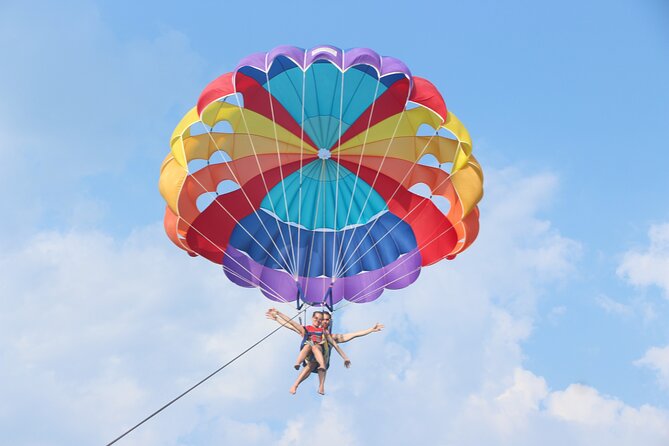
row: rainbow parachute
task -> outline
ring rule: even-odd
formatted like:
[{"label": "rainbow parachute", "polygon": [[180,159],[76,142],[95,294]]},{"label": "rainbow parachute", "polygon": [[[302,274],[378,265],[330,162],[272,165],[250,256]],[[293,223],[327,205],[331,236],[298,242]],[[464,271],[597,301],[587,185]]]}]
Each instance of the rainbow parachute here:
[{"label": "rainbow parachute", "polygon": [[198,101],[177,126],[171,138],[171,152],[162,163],[159,187],[167,205],[164,223],[167,234],[178,247],[222,265],[229,280],[243,287],[258,287],[270,300],[314,303],[347,301],[367,302],[378,298],[385,289],[400,289],[417,280],[421,267],[455,257],[474,241],[478,232],[478,203],[482,196],[482,169],[471,153],[471,142],[467,130],[447,108],[441,95],[429,81],[412,75],[402,62],[360,47],[344,51],[329,45],[306,50],[286,46],[245,58],[233,72],[222,75],[205,88]]}]

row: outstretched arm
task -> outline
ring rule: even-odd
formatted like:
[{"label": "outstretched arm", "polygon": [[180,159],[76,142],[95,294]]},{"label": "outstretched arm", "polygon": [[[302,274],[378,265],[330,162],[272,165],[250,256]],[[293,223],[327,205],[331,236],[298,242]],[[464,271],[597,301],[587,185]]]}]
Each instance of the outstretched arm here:
[{"label": "outstretched arm", "polygon": [[350,360],[344,352],[330,334],[326,332],[325,335],[328,342],[334,347],[337,352],[344,360],[344,364],[346,368],[349,368],[351,364]]},{"label": "outstretched arm", "polygon": [[371,333],[380,331],[384,328],[384,324],[376,323],[374,326],[368,329],[355,332],[351,333],[339,334],[333,334],[332,336],[335,341],[339,343],[344,343],[349,341],[358,337],[365,336]]},{"label": "outstretched arm", "polygon": [[294,331],[301,336],[305,336],[305,332],[303,327],[292,319],[287,316],[274,308],[270,308],[266,313],[266,318],[274,320],[281,324],[285,327],[290,329]]}]

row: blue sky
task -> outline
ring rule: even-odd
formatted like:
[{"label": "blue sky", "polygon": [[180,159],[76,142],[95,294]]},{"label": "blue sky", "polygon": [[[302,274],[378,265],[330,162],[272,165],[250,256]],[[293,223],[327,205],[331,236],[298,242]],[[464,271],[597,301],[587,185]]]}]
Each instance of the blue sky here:
[{"label": "blue sky", "polygon": [[[232,69],[243,56],[284,44],[308,47],[326,43],[345,48],[363,46],[403,60],[415,74],[430,79],[469,130],[486,178],[479,239],[467,253],[426,270],[415,287],[387,294],[377,303],[344,309],[337,323],[343,329],[357,329],[383,320],[387,330],[346,346],[355,366],[333,368],[327,397],[319,400],[308,385],[295,399],[288,396],[295,339],[288,333],[280,335],[134,434],[125,444],[303,444],[316,432],[339,444],[402,443],[405,438],[445,444],[566,444],[628,444],[645,436],[645,444],[665,444],[669,433],[669,200],[669,124],[669,7],[664,1],[603,2],[418,2],[391,8],[388,2],[197,3],[189,6],[159,2],[0,3],[0,43],[4,67],[0,72],[0,151],[4,160],[0,274],[0,428],[10,444],[103,444],[273,328],[261,315],[268,304],[257,291],[234,288],[214,265],[180,254],[161,232],[164,203],[157,191],[157,176],[173,128],[210,80]],[[331,427],[318,430],[307,412],[332,419]],[[388,433],[383,423],[409,423],[402,433]]]}]

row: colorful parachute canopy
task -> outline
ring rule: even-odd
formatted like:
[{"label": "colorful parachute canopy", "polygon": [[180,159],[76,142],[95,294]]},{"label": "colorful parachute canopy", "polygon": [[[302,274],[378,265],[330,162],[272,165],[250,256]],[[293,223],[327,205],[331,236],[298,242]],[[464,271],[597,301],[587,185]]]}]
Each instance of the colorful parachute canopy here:
[{"label": "colorful parachute canopy", "polygon": [[482,169],[471,153],[469,132],[446,107],[443,98],[431,82],[412,75],[402,62],[360,47],[344,51],[329,45],[306,50],[286,46],[245,58],[233,72],[222,75],[205,88],[198,101],[177,126],[171,138],[171,151],[161,166],[160,191],[166,201],[165,229],[172,242],[192,255],[199,255],[222,265],[228,279],[243,287],[258,287],[270,300],[285,301],[300,299],[309,303],[348,301],[367,302],[378,298],[385,289],[400,289],[417,280],[421,267],[454,257],[469,246],[477,236],[479,213],[477,205],[482,196]]}]

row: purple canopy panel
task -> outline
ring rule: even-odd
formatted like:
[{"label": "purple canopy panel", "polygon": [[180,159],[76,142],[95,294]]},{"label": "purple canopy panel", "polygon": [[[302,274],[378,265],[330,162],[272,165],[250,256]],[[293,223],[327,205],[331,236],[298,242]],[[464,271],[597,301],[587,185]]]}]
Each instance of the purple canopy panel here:
[{"label": "purple canopy panel", "polygon": [[403,62],[395,58],[387,56],[381,56],[373,50],[366,48],[353,48],[346,51],[331,45],[321,45],[305,50],[298,47],[285,45],[277,47],[268,52],[253,54],[242,59],[235,69],[239,71],[240,67],[249,66],[267,72],[276,58],[282,56],[289,58],[305,71],[311,64],[319,60],[328,60],[343,71],[355,65],[365,64],[375,68],[382,76],[394,73],[402,73],[411,81],[411,72]]},{"label": "purple canopy panel", "polygon": [[[379,297],[385,289],[401,289],[413,283],[420,274],[421,257],[417,247],[383,268],[372,271],[363,272],[353,276],[337,278],[333,283],[330,277],[299,277],[298,281],[302,290],[301,298],[305,303],[318,304],[322,303],[332,283],[332,302],[337,303],[343,300],[358,302],[369,302]],[[242,286],[248,287],[252,286],[259,287],[266,296],[275,301],[295,301],[297,294],[297,285],[294,279],[288,272],[276,270],[263,266],[230,245],[223,261],[224,270],[231,281]]]},{"label": "purple canopy panel", "polygon": [[327,60],[331,62],[341,70],[342,68],[343,54],[343,50],[334,46],[328,45],[321,45],[307,50],[306,57],[306,65],[307,67],[318,60]]},{"label": "purple canopy panel", "polygon": [[288,58],[295,62],[296,64],[304,70],[306,66],[306,52],[304,49],[293,46],[280,46],[273,49],[267,53],[265,71],[268,71],[271,66],[276,58],[280,56],[283,56]]},{"label": "purple canopy panel", "polygon": [[382,58],[378,53],[370,49],[364,48],[354,48],[345,52],[344,57],[344,71],[354,65],[365,64],[373,67],[380,73],[381,62]]},{"label": "purple canopy panel", "polygon": [[259,287],[266,296],[274,301],[288,302],[296,300],[297,292],[297,288],[294,279],[289,273],[268,268],[258,263],[240,251],[229,245],[223,260],[224,272],[229,279],[235,283],[248,287]]}]

